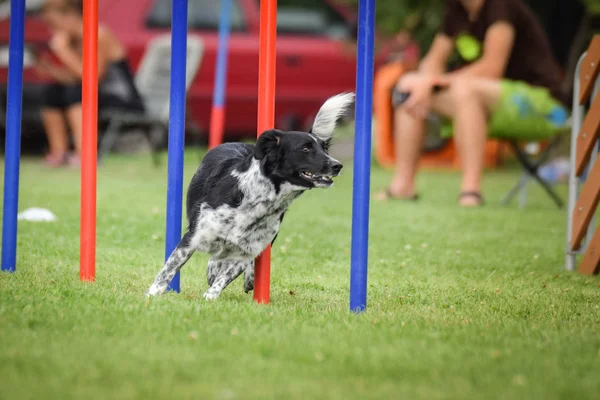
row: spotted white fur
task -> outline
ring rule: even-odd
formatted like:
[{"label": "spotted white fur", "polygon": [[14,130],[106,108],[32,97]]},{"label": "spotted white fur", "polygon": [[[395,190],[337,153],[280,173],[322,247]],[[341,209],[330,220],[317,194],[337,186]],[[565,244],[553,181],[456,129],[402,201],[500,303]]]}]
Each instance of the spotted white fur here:
[{"label": "spotted white fur", "polygon": [[215,260],[230,258],[239,259],[253,259],[259,255],[274,238],[279,229],[279,219],[281,215],[301,193],[300,188],[289,184],[283,185],[278,194],[272,182],[260,173],[260,166],[258,160],[253,160],[250,169],[242,173],[236,171],[232,174],[238,179],[240,189],[244,194],[244,198],[241,204],[235,208],[225,205],[212,209],[206,205],[202,205],[199,217],[196,223],[195,233],[190,240],[191,246],[197,250],[211,254]]}]

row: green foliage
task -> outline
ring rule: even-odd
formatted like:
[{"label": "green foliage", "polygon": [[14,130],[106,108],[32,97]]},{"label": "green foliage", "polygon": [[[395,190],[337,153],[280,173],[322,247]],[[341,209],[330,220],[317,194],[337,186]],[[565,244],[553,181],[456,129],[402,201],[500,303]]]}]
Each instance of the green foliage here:
[{"label": "green foliage", "polygon": [[[377,0],[376,5],[376,17],[378,30],[384,35],[393,35],[403,28],[411,31],[418,43],[424,49],[428,48],[432,40],[435,33],[439,28],[442,22],[445,0]],[[348,3],[357,6],[359,0],[343,0]]]},{"label": "green foliage", "polygon": [[595,15],[600,14],[600,0],[583,0],[584,3],[588,9],[588,12]]},{"label": "green foliage", "polygon": [[[390,36],[402,29],[406,29],[411,31],[416,40],[424,51],[428,50],[434,35],[439,28],[442,22],[445,0],[377,0],[376,5],[376,16],[378,29],[383,35]],[[545,20],[544,16],[547,11],[546,3],[542,0],[524,0],[536,13],[543,20]],[[587,8],[589,13],[595,15],[600,14],[600,0],[571,0],[574,1],[583,1]],[[342,0],[357,7],[358,0]]]}]

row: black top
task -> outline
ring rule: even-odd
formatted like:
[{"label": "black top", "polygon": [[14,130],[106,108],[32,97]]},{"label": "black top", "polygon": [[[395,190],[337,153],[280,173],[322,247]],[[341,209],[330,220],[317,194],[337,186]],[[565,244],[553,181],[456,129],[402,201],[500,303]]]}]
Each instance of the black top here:
[{"label": "black top", "polygon": [[506,79],[523,81],[531,85],[546,87],[556,99],[568,105],[569,96],[561,91],[561,75],[560,66],[554,58],[550,44],[541,24],[528,6],[521,0],[485,0],[476,20],[470,21],[467,11],[459,0],[447,0],[442,32],[454,40],[461,59],[461,65],[466,65],[476,61],[483,54],[483,42],[487,31],[494,23],[502,21],[507,22],[515,29],[515,36],[514,43],[505,74]]}]

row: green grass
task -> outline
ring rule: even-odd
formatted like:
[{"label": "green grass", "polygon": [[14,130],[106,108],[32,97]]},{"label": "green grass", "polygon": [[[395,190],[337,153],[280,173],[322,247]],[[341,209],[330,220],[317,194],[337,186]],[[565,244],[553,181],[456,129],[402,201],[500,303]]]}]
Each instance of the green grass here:
[{"label": "green grass", "polygon": [[[371,215],[368,310],[360,316],[348,313],[352,177],[350,164],[333,189],[307,192],[289,210],[273,252],[271,305],[258,307],[243,291],[241,279],[233,283],[216,302],[204,302],[206,254],[196,254],[182,271],[182,292],[147,301],[143,295],[161,266],[164,255],[166,168],[152,169],[147,155],[111,158],[98,172],[97,282],[91,285],[78,280],[79,171],[43,169],[36,160],[24,160],[21,171],[20,210],[35,206],[49,208],[60,218],[54,223],[19,223],[18,272],[0,275],[0,399],[144,399],[167,398],[204,399],[397,399],[480,398],[592,399],[600,397],[600,280],[563,271],[566,216],[532,185],[528,208],[500,207],[497,202],[518,178],[518,171],[487,172],[485,184],[487,207],[471,211],[456,206],[459,175],[453,172],[424,172],[418,185],[424,198],[418,203],[372,204]],[[374,169],[372,176],[373,191],[386,184],[391,172]],[[185,185],[196,167],[197,153],[187,153]]]}]

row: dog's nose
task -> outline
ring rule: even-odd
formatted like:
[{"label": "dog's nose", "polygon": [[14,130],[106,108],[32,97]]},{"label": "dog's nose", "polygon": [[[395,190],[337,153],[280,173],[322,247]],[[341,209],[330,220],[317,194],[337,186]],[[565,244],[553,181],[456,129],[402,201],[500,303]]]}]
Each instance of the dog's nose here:
[{"label": "dog's nose", "polygon": [[343,164],[339,162],[332,162],[331,165],[331,169],[333,173],[338,174],[340,174],[339,173],[343,167]]}]

